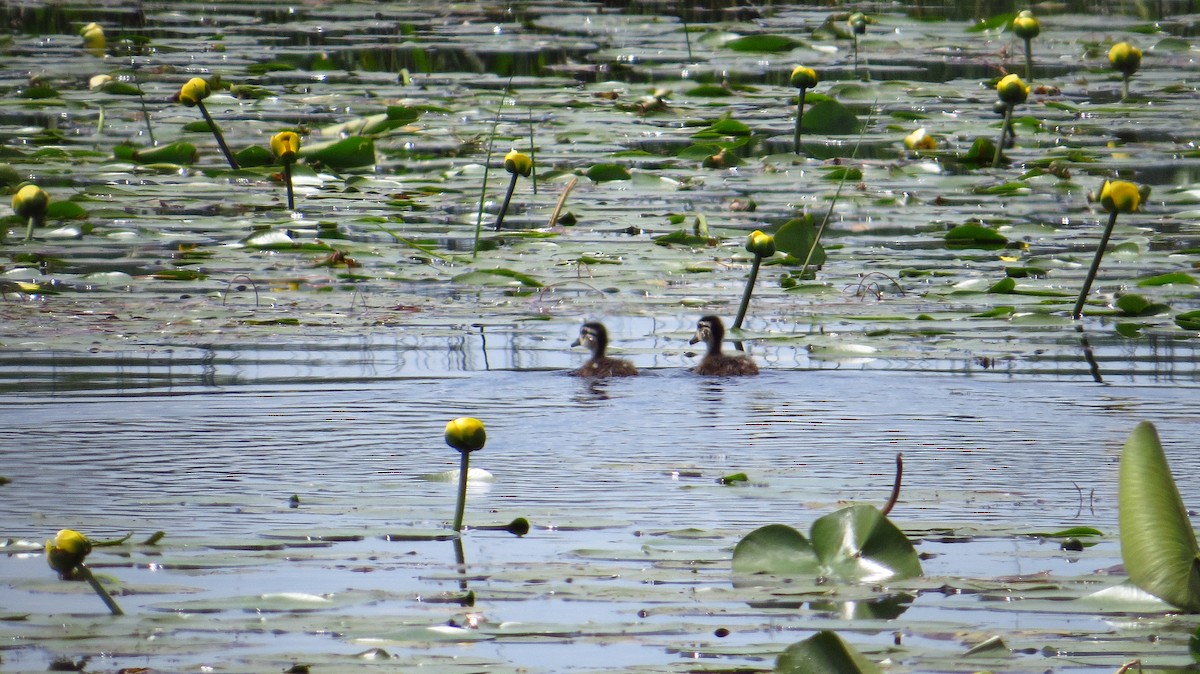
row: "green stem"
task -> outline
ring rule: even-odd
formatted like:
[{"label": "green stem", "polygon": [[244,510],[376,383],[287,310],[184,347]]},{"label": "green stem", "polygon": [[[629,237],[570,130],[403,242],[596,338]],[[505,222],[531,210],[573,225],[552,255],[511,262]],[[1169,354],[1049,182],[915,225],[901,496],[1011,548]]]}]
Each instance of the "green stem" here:
[{"label": "green stem", "polygon": [[1032,61],[1031,42],[1031,38],[1027,38],[1024,40],[1025,46],[1026,79],[1028,83],[1032,83],[1033,80],[1032,75]]},{"label": "green stem", "polygon": [[455,517],[453,528],[456,532],[461,532],[464,518],[469,466],[469,452],[461,452],[459,485]]},{"label": "green stem", "polygon": [[1118,213],[1114,211],[1110,213],[1108,222],[1102,236],[1097,250],[1090,268],[1073,309],[1072,317],[1077,320],[1081,317],[1083,305],[1096,276],[1104,253],[1107,246],[1116,222]]},{"label": "green stem", "polygon": [[95,592],[102,600],[113,615],[124,615],[124,613],[111,596],[103,587],[88,568],[82,564],[78,564],[77,571],[89,584]]},{"label": "green stem", "polygon": [[756,253],[750,273],[745,287],[737,315],[733,324],[733,329],[740,329],[748,309],[749,303],[763,257]]},{"label": "green stem", "polygon": [[1122,97],[1122,101],[1126,100],[1129,96],[1130,80],[1130,76],[1127,74],[1123,76]]},{"label": "green stem", "polygon": [[856,79],[859,75],[858,52],[858,36],[857,32],[853,33],[854,65],[854,72]]},{"label": "green stem", "polygon": [[994,168],[998,167],[1001,159],[1002,153],[1010,127],[1012,118],[1013,110],[1015,106],[1011,104],[1006,104],[1005,115],[999,141],[996,146],[992,166]]},{"label": "green stem", "polygon": [[797,114],[794,135],[794,152],[799,155],[801,151],[801,128],[805,102],[806,88],[802,87],[799,90],[797,109]]},{"label": "green stem", "polygon": [[284,176],[286,185],[288,209],[290,210],[294,210],[294,194],[292,168],[292,162],[288,161],[284,163]]},{"label": "green stem", "polygon": [[496,231],[500,231],[502,223],[508,209],[512,195],[514,191],[519,174],[515,172],[511,174],[511,179],[507,189],[506,193],[496,220],[495,227]]},{"label": "green stem", "polygon": [[530,176],[532,184],[532,191],[534,196],[537,196],[538,190],[536,151],[534,139],[534,128],[532,116],[532,105],[528,110],[529,127],[530,149],[531,169]]},{"label": "green stem", "polygon": [[151,147],[155,146],[156,142],[154,136],[150,119],[150,114],[147,108],[145,100],[144,92],[137,77],[137,73],[136,64],[134,64],[133,73],[132,75],[134,83],[137,88],[144,119],[146,126]]},{"label": "green stem", "polygon": [[221,150],[232,169],[237,170],[239,167],[227,145],[220,129],[210,115],[203,101],[197,101],[197,105],[210,128]]},{"label": "green stem", "polygon": [[45,218],[43,217],[33,216],[28,219],[27,225],[27,229],[24,241],[30,241],[35,227],[45,227]]}]

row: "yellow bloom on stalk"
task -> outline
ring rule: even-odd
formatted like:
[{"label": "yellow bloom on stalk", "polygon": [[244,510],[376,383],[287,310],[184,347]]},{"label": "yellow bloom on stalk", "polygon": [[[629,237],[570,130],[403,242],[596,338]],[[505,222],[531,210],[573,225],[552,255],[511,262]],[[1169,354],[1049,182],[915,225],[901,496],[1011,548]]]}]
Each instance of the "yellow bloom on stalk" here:
[{"label": "yellow bloom on stalk", "polygon": [[92,549],[92,544],[85,536],[77,531],[66,529],[59,531],[53,540],[47,540],[45,545],[47,564],[62,576],[70,574],[75,568],[81,564]]},{"label": "yellow bloom on stalk", "polygon": [[1110,213],[1131,213],[1139,210],[1143,197],[1142,193],[1138,186],[1129,181],[1105,181],[1101,189],[1100,198],[1101,205]]},{"label": "yellow bloom on stalk", "polygon": [[776,247],[774,237],[759,230],[754,230],[747,238],[745,249],[750,252],[759,257],[771,257],[776,251]]},{"label": "yellow bloom on stalk", "polygon": [[50,199],[48,194],[37,185],[26,184],[12,197],[12,208],[15,214],[23,219],[36,219],[40,220],[45,217]]},{"label": "yellow bloom on stalk", "polygon": [[83,47],[94,55],[103,55],[106,47],[106,39],[103,29],[99,24],[92,22],[83,27],[79,33],[83,39]]},{"label": "yellow bloom on stalk", "polygon": [[1140,49],[1126,42],[1120,42],[1112,46],[1108,53],[1108,59],[1112,67],[1127,77],[1135,73],[1140,67],[1143,54]]},{"label": "yellow bloom on stalk", "polygon": [[866,17],[862,12],[857,12],[850,15],[847,22],[852,32],[857,35],[860,34],[865,34],[867,21]]},{"label": "yellow bloom on stalk", "polygon": [[1031,89],[1017,74],[1009,74],[1003,78],[997,83],[996,88],[999,98],[1002,102],[1008,105],[1016,105],[1025,102]]},{"label": "yellow bloom on stalk", "polygon": [[815,87],[819,82],[819,77],[815,70],[806,66],[798,65],[792,71],[790,77],[790,84],[794,87],[804,89],[809,89]]},{"label": "yellow bloom on stalk", "polygon": [[478,419],[471,417],[460,417],[449,422],[446,427],[444,435],[447,444],[461,453],[469,453],[483,448],[486,441],[486,433],[483,423]]},{"label": "yellow bloom on stalk", "polygon": [[274,135],[271,139],[270,143],[271,149],[275,156],[282,162],[286,163],[294,161],[300,148],[300,136],[296,133],[292,131],[284,131]]},{"label": "yellow bloom on stalk", "polygon": [[187,107],[193,107],[211,94],[208,82],[202,78],[196,77],[191,79],[183,85],[179,93],[178,98],[180,103]]},{"label": "yellow bloom on stalk", "polygon": [[523,177],[528,177],[531,175],[533,162],[530,156],[514,149],[505,155],[504,162],[504,168],[510,173],[519,175]]},{"label": "yellow bloom on stalk", "polygon": [[1040,24],[1033,14],[1030,10],[1021,10],[1013,21],[1013,30],[1016,35],[1024,40],[1030,40],[1038,36],[1040,32]]},{"label": "yellow bloom on stalk", "polygon": [[935,138],[927,133],[925,128],[921,127],[906,136],[903,141],[906,148],[911,151],[935,150],[937,146],[937,142]]}]

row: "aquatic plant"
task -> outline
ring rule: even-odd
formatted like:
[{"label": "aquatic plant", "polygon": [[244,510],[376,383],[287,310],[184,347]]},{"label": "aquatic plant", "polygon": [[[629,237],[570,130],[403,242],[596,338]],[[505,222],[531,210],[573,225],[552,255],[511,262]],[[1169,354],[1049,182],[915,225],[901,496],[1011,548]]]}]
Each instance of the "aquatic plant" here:
[{"label": "aquatic plant", "polygon": [[1108,212],[1109,216],[1096,252],[1072,312],[1072,318],[1080,319],[1084,303],[1097,273],[1117,219],[1119,213],[1134,213],[1139,210],[1143,200],[1148,197],[1149,191],[1148,187],[1139,187],[1127,181],[1105,181],[1100,191],[1099,200],[1103,208]]},{"label": "aquatic plant", "polygon": [[203,101],[211,95],[210,84],[202,78],[196,77],[191,79],[183,85],[177,97],[180,103],[187,107],[197,107],[208,125],[231,168],[236,170],[240,167],[227,145],[220,129],[209,113]]},{"label": "aquatic plant", "polygon": [[1112,68],[1116,70],[1122,74],[1122,100],[1128,99],[1131,78],[1140,68],[1143,53],[1139,48],[1127,42],[1120,42],[1113,45],[1108,52],[1108,60]]},{"label": "aquatic plant", "polygon": [[1013,33],[1024,41],[1025,65],[1025,78],[1032,83],[1032,50],[1031,45],[1032,39],[1038,36],[1040,32],[1040,24],[1030,10],[1021,10],[1013,20]]},{"label": "aquatic plant", "polygon": [[1130,579],[1136,586],[1176,607],[1191,612],[1200,612],[1200,550],[1186,509],[1172,475],[1155,426],[1151,422],[1143,421],[1131,433],[1122,451],[1119,470],[1119,518],[1121,555]]},{"label": "aquatic plant", "polygon": [[49,205],[50,197],[46,192],[36,185],[29,183],[22,185],[12,199],[12,208],[15,214],[28,222],[24,241],[30,241],[34,228],[44,226]]},{"label": "aquatic plant", "polygon": [[101,57],[104,56],[106,47],[106,38],[103,28],[97,23],[91,22],[80,29],[79,33],[83,41],[83,46],[86,51],[95,56]]},{"label": "aquatic plant", "polygon": [[1008,74],[997,83],[996,88],[999,101],[1004,107],[1004,118],[1000,138],[993,157],[992,166],[997,167],[1001,160],[1002,149],[1005,145],[1007,137],[1011,130],[1013,110],[1015,106],[1026,101],[1030,90],[1029,86],[1018,76],[1014,74]]},{"label": "aquatic plant", "polygon": [[93,548],[93,542],[78,531],[67,529],[63,529],[58,532],[54,539],[45,541],[45,553],[48,565],[57,572],[62,580],[85,580],[102,600],[113,615],[124,615],[122,610],[85,565],[84,561]]},{"label": "aquatic plant", "polygon": [[819,83],[819,78],[815,70],[798,64],[792,71],[790,77],[791,86],[798,88],[797,113],[794,134],[794,152],[799,154],[801,150],[801,133],[804,110],[806,91]]},{"label": "aquatic plant", "polygon": [[298,134],[292,131],[283,131],[274,135],[270,140],[271,149],[276,158],[283,166],[287,197],[288,209],[294,211],[294,193],[292,168],[300,148],[300,138]]},{"label": "aquatic plant", "polygon": [[745,249],[754,255],[751,271],[747,279],[737,314],[732,329],[740,329],[746,314],[762,261],[765,258],[774,255],[776,251],[774,237],[759,230],[755,230],[746,238]]},{"label": "aquatic plant", "polygon": [[824,674],[835,671],[841,674],[881,674],[883,670],[845,642],[841,637],[831,630],[820,630],[809,637],[787,647],[778,657],[773,671],[777,674]]},{"label": "aquatic plant", "polygon": [[937,148],[937,141],[933,136],[928,134],[925,127],[921,127],[904,137],[903,144],[908,150],[913,152],[930,151]]},{"label": "aquatic plant", "polygon": [[859,36],[866,33],[867,17],[861,12],[854,12],[848,18],[847,23],[851,33],[853,41],[853,50],[854,70],[856,77],[859,72]]},{"label": "aquatic plant", "polygon": [[471,417],[460,417],[449,421],[445,429],[444,438],[447,444],[460,453],[459,488],[453,529],[461,532],[464,518],[470,454],[483,448],[486,441],[486,433],[483,423],[478,419]]},{"label": "aquatic plant", "polygon": [[495,230],[500,230],[519,177],[529,177],[533,169],[533,162],[530,156],[514,149],[505,155],[504,162],[504,167],[511,177],[501,206],[496,219]]}]

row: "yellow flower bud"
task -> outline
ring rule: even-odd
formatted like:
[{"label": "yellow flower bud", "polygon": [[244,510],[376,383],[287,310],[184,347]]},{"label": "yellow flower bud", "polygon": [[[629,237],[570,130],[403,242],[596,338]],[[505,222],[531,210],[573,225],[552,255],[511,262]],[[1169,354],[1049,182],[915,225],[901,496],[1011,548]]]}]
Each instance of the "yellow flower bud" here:
[{"label": "yellow flower bud", "polygon": [[934,150],[937,146],[937,142],[935,138],[927,133],[925,128],[921,127],[906,136],[903,141],[906,148],[911,151]]},{"label": "yellow flower bud", "polygon": [[31,184],[24,184],[12,198],[12,208],[15,214],[23,219],[44,219],[47,211],[50,199],[47,193],[38,186]]},{"label": "yellow flower bud", "polygon": [[1128,77],[1135,73],[1140,67],[1143,52],[1138,48],[1126,42],[1120,42],[1112,46],[1108,53],[1108,60],[1113,68]]},{"label": "yellow flower bud", "polygon": [[191,79],[183,85],[178,95],[179,102],[188,107],[193,107],[210,95],[210,89],[207,81],[202,78],[197,77]]},{"label": "yellow flower bud", "polygon": [[64,577],[68,576],[78,565],[82,563],[93,547],[91,543],[83,534],[73,530],[64,529],[59,531],[54,539],[46,541],[46,556],[48,565]]},{"label": "yellow flower bud", "polygon": [[295,161],[296,156],[300,148],[300,136],[296,133],[292,131],[284,131],[274,135],[271,139],[270,143],[271,149],[275,156],[282,162],[286,163]]},{"label": "yellow flower bud", "polygon": [[1038,36],[1040,32],[1040,24],[1030,10],[1022,10],[1016,17],[1013,22],[1013,30],[1016,35],[1024,40],[1030,40]]},{"label": "yellow flower bud", "polygon": [[102,55],[106,46],[106,39],[103,29],[99,24],[92,22],[83,27],[79,34],[83,37],[84,48],[95,54]]},{"label": "yellow flower bud", "polygon": [[1131,213],[1139,210],[1143,196],[1139,187],[1129,181],[1105,181],[1102,187],[1100,195],[1100,201],[1105,210],[1111,213]]},{"label": "yellow flower bud", "polygon": [[854,34],[864,34],[866,31],[867,20],[865,15],[859,11],[850,15],[847,23]]},{"label": "yellow flower bud", "polygon": [[798,88],[807,89],[815,87],[819,82],[818,74],[811,68],[798,65],[793,70],[790,76],[790,80],[791,86]]},{"label": "yellow flower bud", "polygon": [[1003,102],[1008,105],[1015,105],[1025,102],[1028,96],[1030,89],[1017,74],[1009,74],[1003,78],[997,83],[996,88],[999,98]]},{"label": "yellow flower bud", "polygon": [[115,80],[112,76],[105,74],[99,74],[89,78],[89,90],[94,91],[103,89]]},{"label": "yellow flower bud", "polygon": [[486,440],[486,434],[483,423],[478,419],[471,417],[460,417],[449,422],[446,427],[444,436],[447,444],[458,451],[464,453],[476,451],[484,447]]},{"label": "yellow flower bud", "polygon": [[745,249],[757,256],[762,257],[771,257],[776,251],[774,237],[759,230],[754,230],[747,238]]},{"label": "yellow flower bud", "polygon": [[505,155],[504,162],[505,169],[510,173],[518,174],[523,177],[530,177],[533,164],[532,159],[529,155],[519,152],[514,149]]}]

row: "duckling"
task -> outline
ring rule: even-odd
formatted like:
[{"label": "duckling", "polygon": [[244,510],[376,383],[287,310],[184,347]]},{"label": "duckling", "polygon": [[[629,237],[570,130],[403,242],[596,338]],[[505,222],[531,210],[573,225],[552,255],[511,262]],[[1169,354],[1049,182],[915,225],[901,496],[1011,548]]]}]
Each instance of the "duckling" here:
[{"label": "duckling", "polygon": [[607,331],[603,324],[596,322],[588,322],[581,327],[578,339],[573,342],[572,346],[586,346],[591,352],[591,358],[580,368],[571,372],[572,376],[588,377],[595,378],[633,376],[638,374],[636,367],[629,361],[606,356],[605,352],[608,342]]},{"label": "duckling", "polygon": [[758,375],[758,366],[746,356],[732,356],[721,353],[721,347],[725,330],[720,317],[709,315],[698,320],[696,334],[690,341],[691,345],[703,340],[707,347],[707,352],[701,361],[692,371],[699,375],[718,376]]}]

